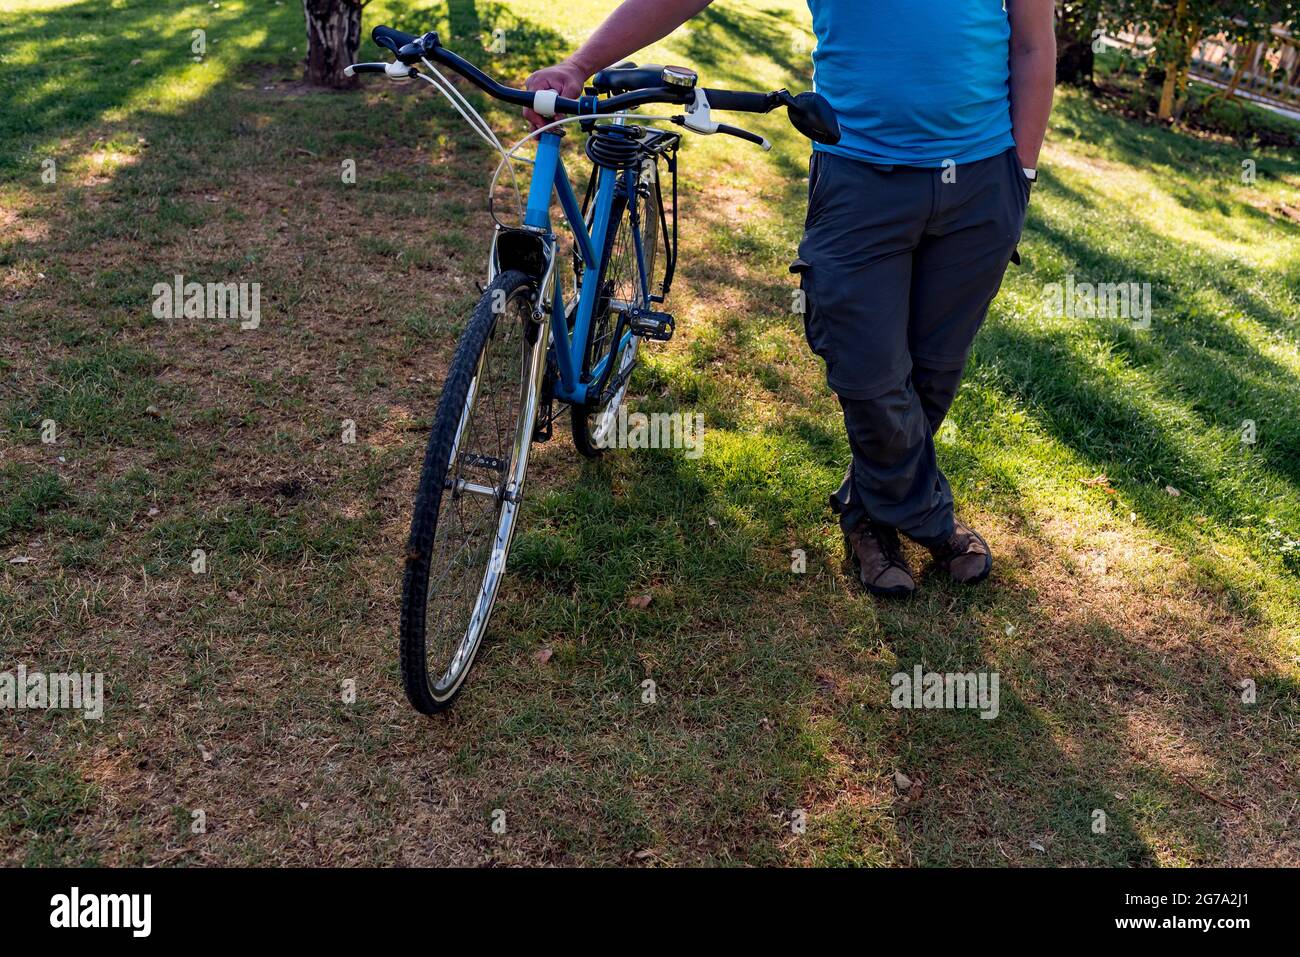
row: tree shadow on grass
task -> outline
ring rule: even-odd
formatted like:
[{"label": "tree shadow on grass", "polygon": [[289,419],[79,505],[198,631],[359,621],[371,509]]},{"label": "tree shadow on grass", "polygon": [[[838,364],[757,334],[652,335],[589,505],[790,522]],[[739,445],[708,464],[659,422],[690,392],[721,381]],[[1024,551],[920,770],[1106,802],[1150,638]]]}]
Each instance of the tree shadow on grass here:
[{"label": "tree shadow on grass", "polygon": [[[1277,672],[1272,654],[1238,632],[1240,612],[1253,603],[1230,583],[1217,595],[1192,588],[1184,595],[1138,600],[1139,628],[1126,601],[1094,598],[1073,553],[1030,527],[1041,516],[999,505],[1026,554],[1002,560],[1005,575],[976,596],[928,579],[925,598],[897,611],[823,588],[810,598],[776,586],[772,597],[757,598],[774,578],[730,579],[734,600],[744,609],[768,608],[776,624],[759,626],[779,657],[813,680],[779,712],[792,724],[782,743],[788,756],[743,759],[799,770],[762,801],[767,810],[801,806],[800,786],[822,801],[813,860],[871,863],[896,835],[895,858],[925,863],[952,861],[1147,864],[1161,858],[1228,861],[1244,851],[1222,833],[1249,824],[1244,859],[1263,861],[1269,837],[1280,832],[1286,808],[1233,808],[1233,794],[1262,778],[1283,785],[1284,728],[1297,700],[1295,681]],[[1139,392],[1120,395],[1104,373],[1050,337],[1003,319],[981,338],[975,370],[1006,401],[1028,407],[1036,424],[1095,471],[1107,471],[1131,497],[1159,476],[1173,475],[1230,510],[1240,489],[1223,483],[1211,464],[1186,451],[1175,426],[1197,421],[1218,391],[1206,374],[1236,374],[1231,389],[1272,382],[1262,404],[1283,401],[1294,378],[1223,321],[1201,314],[1142,339],[1117,324],[1110,334],[1153,388],[1184,417],[1174,424]],[[742,529],[760,516],[774,546],[779,533],[820,510],[825,488],[807,489],[803,477],[770,461],[762,494],[746,497],[761,482],[732,482],[682,466],[706,498],[674,516],[674,525],[693,529],[701,515],[733,510]],[[935,671],[1002,671],[1005,708],[997,722],[948,713],[900,714],[888,708],[888,676],[917,664]],[[838,423],[796,414],[759,434],[779,444],[774,459],[821,463],[839,446]],[[1160,269],[1118,260],[1048,225],[1035,225],[1031,236],[1108,279],[1164,282]],[[837,777],[846,758],[876,770],[894,766],[922,778],[918,800],[895,796],[887,782]],[[1160,488],[1137,509],[1173,541],[1188,546],[1195,535],[1161,510]],[[1237,681],[1245,674],[1269,689],[1270,707],[1255,713],[1238,705]],[[721,290],[742,282],[740,273],[726,261],[712,264],[704,286]],[[1270,472],[1290,485],[1294,466],[1285,448],[1268,459]],[[1160,745],[1167,734],[1193,743],[1191,765]],[[722,319],[739,333],[769,317],[743,312]],[[989,469],[977,456],[959,469],[980,477]],[[1218,351],[1210,360],[1189,346],[1213,339]],[[692,549],[708,568],[710,543],[702,537]],[[1006,621],[1021,639],[991,639]],[[1178,303],[1193,290],[1175,285],[1167,296]],[[805,605],[802,615],[776,610],[787,602]],[[1105,812],[1105,834],[1094,832],[1096,810]],[[1225,291],[1250,296],[1247,279]],[[773,837],[784,854],[799,842]],[[1013,475],[1000,496],[1016,499]],[[823,549],[814,558],[829,563],[834,555]],[[643,487],[623,488],[639,502]],[[1254,750],[1260,740],[1269,742],[1266,756]],[[650,580],[667,570],[641,569]],[[768,689],[789,695],[789,682]],[[853,690],[836,701],[841,682]]]},{"label": "tree shadow on grass", "polygon": [[[105,862],[232,859],[275,840],[276,822],[266,818],[271,772],[293,763],[266,729],[317,726],[337,700],[301,705],[334,656],[350,657],[394,708],[401,694],[389,641],[361,644],[357,635],[392,625],[385,594],[381,625],[358,614],[367,601],[335,601],[399,580],[402,545],[390,527],[411,505],[406,482],[422,441],[392,421],[429,415],[491,235],[486,215],[461,203],[468,182],[485,185],[480,152],[430,129],[426,102],[379,83],[356,95],[307,90],[298,83],[292,44],[303,42],[300,5],[216,12],[207,23],[210,62],[191,62],[189,29],[165,4],[76,3],[0,24],[7,55],[0,120],[23,133],[0,144],[24,205],[23,229],[5,237],[1,263],[21,281],[5,293],[4,446],[37,463],[20,474],[55,483],[65,494],[21,527],[22,542],[41,545],[41,559],[13,580],[15,639],[4,656],[34,664],[62,661],[71,647],[127,689],[99,725],[23,722],[18,740],[76,782],[93,776],[91,750],[122,766],[162,768],[164,792],[132,773],[113,781],[83,817],[61,816],[59,834],[29,831],[5,818],[4,847],[29,845],[56,860],[79,859],[86,844]],[[260,786],[239,780],[241,760],[218,770],[207,797],[245,822],[202,850],[177,847],[169,816],[189,789],[194,740],[216,734],[246,750]],[[179,274],[196,281],[247,281],[261,287],[261,327],[243,331],[237,319],[160,320],[151,311],[153,285]],[[518,58],[544,56],[557,35],[493,5],[515,34]],[[402,323],[416,303],[449,331],[412,346]],[[270,522],[236,543],[226,536],[260,495]],[[167,583],[168,597],[110,595],[106,581]],[[338,421],[358,417],[365,440],[338,455]],[[129,696],[150,697],[188,717],[174,723],[131,705]],[[224,555],[207,576],[193,573],[189,557],[197,546]],[[58,448],[42,448],[36,430],[53,407],[58,417]],[[58,179],[39,193],[38,152],[58,158]],[[107,504],[102,501],[122,473],[145,476]],[[100,147],[123,154],[122,163],[86,170]],[[31,71],[12,66],[31,43],[43,51]],[[311,489],[291,497],[260,492],[258,485]],[[92,544],[100,551],[80,566],[66,556]],[[340,164],[351,159],[358,173],[355,184],[340,180]],[[429,767],[394,772],[412,788]],[[481,237],[481,251],[456,233],[461,227]],[[219,668],[220,680],[198,683],[192,676]],[[366,648],[383,649],[381,666],[369,660]],[[26,795],[39,816],[44,795]],[[239,43],[265,33],[267,46]],[[311,542],[334,536],[323,554]],[[345,794],[323,816],[348,805]]]},{"label": "tree shadow on grass", "polygon": [[564,36],[552,28],[520,16],[505,3],[474,0],[447,0],[446,5],[450,39],[445,42],[451,49],[490,73],[500,73],[508,77],[521,77],[524,73],[558,61],[571,52],[569,43]]},{"label": "tree shadow on grass", "polygon": [[[1226,170],[1241,171],[1241,159],[1250,158],[1260,160],[1260,152],[1243,150],[1237,146],[1158,126],[1130,120],[1097,106],[1090,97],[1080,95],[1059,98],[1054,112],[1053,125],[1062,127],[1065,134],[1081,141],[1133,159],[1133,165],[1143,169],[1156,164],[1183,171],[1193,171],[1207,175],[1221,174]],[[1293,153],[1279,149],[1262,151],[1267,167],[1291,176],[1300,173],[1300,162]]]},{"label": "tree shadow on grass", "polygon": [[[528,725],[565,750],[618,758],[647,782],[629,790],[636,840],[651,841],[669,860],[963,863],[1084,863],[1128,866],[1154,863],[1153,839],[1174,858],[1221,860],[1232,854],[1214,834],[1218,807],[1196,794],[1196,779],[1228,800],[1278,758],[1278,714],[1260,721],[1229,707],[1244,661],[1276,697],[1296,699],[1293,685],[1242,650],[1193,638],[1198,625],[1226,615],[1208,596],[1194,596],[1153,627],[1135,631],[1120,605],[1041,592],[1074,557],[1046,538],[1023,537],[1031,559],[1003,558],[1008,574],[974,593],[928,578],[922,596],[905,606],[878,605],[853,590],[812,552],[808,579],[795,580],[773,555],[823,492],[803,474],[797,445],[761,435],[734,439],[696,464],[673,452],[621,453],[633,459],[597,467],[571,492],[557,493],[521,532],[514,589],[521,594],[552,596],[531,607],[511,602],[503,610],[504,658],[487,659],[477,694],[513,728],[520,698],[550,703],[558,692],[599,703],[595,724],[548,705]],[[963,712],[899,712],[889,706],[890,676],[918,665],[927,671],[1001,673],[1001,714],[991,722]],[[565,619],[563,592],[573,588],[573,608],[607,608],[599,619],[568,633],[559,670],[529,691],[511,664],[528,653],[526,635]],[[569,833],[570,851],[585,860],[638,850],[620,826]],[[563,776],[568,793],[594,803],[609,777],[578,772]],[[1161,742],[1166,734],[1191,742],[1195,771],[1189,772]],[[781,835],[792,813],[809,810],[808,845]],[[629,691],[653,677],[661,703],[648,715]],[[530,812],[546,816],[545,792],[524,788]],[[915,791],[893,792],[894,768],[915,780]],[[629,609],[624,598],[644,591],[653,598],[644,611]],[[700,794],[717,793],[722,816],[708,815]],[[1266,829],[1276,808],[1267,808],[1249,823]],[[1150,722],[1150,755],[1142,756],[1145,730],[1134,721]],[[1094,833],[1095,810],[1105,812],[1105,834]],[[599,554],[591,567],[574,559]]]},{"label": "tree shadow on grass", "polygon": [[[0,21],[0,46],[7,51],[9,80],[0,87],[0,178],[40,175],[32,154],[63,154],[55,145],[71,137],[76,147],[80,131],[104,132],[104,118],[124,114],[134,118],[168,111],[146,97],[151,83],[193,71],[195,89],[201,91],[208,81],[199,71],[220,72],[258,57],[258,53],[227,51],[221,44],[251,28],[235,10],[207,9],[198,21],[176,16],[165,5],[142,2],[110,6],[91,0],[42,10],[31,11]],[[260,10],[256,18],[267,34],[278,39],[262,56],[289,51],[289,37],[300,33],[302,10],[287,5]],[[194,29],[204,29],[211,41],[201,66],[191,47]]]},{"label": "tree shadow on grass", "polygon": [[[1135,257],[1117,255],[1055,225],[1038,223],[1032,237],[1064,256],[1077,272],[1076,281],[1150,283],[1155,301],[1152,329],[1140,332],[1125,318],[1094,320],[1085,339],[1063,337],[1054,329],[999,317],[988,323],[976,343],[974,368],[993,378],[1000,388],[1030,409],[1058,439],[1096,464],[1134,497],[1138,510],[1152,519],[1168,519],[1156,494],[1166,483],[1197,496],[1199,506],[1228,521],[1240,518],[1241,504],[1256,497],[1248,486],[1262,475],[1281,485],[1292,502],[1300,488],[1300,427],[1276,411],[1293,406],[1300,395],[1300,381],[1292,370],[1264,354],[1223,316],[1188,307],[1200,287]],[[1255,292],[1248,273],[1235,283],[1216,276],[1208,282],[1265,327],[1283,329],[1287,319]],[[1250,449],[1240,443],[1242,420],[1266,423],[1267,440]],[[1125,233],[1141,244],[1157,238],[1135,223],[1127,223]],[[1098,348],[1122,365],[1098,361]]]},{"label": "tree shadow on grass", "polygon": [[741,66],[746,57],[755,57],[775,64],[786,74],[812,82],[811,43],[803,46],[797,41],[808,36],[790,12],[777,9],[758,12],[734,10],[714,3],[688,22],[689,31],[684,38],[670,38],[669,43],[674,44],[694,62],[707,70],[706,85],[718,85],[717,81],[724,78],[730,82],[743,83],[747,78]]}]

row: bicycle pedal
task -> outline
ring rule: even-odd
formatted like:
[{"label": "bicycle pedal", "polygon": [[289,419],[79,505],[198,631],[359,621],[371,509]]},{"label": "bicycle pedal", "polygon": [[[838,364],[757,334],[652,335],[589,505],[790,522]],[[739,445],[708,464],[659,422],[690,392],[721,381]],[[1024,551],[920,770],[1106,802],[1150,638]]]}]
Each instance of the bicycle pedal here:
[{"label": "bicycle pedal", "polygon": [[626,313],[630,331],[635,335],[657,341],[667,341],[671,339],[675,328],[675,319],[670,313],[646,310],[634,309]]},{"label": "bicycle pedal", "polygon": [[553,406],[546,409],[543,413],[539,413],[538,420],[533,430],[532,441],[538,443],[543,443],[548,441],[552,438],[554,417]]}]

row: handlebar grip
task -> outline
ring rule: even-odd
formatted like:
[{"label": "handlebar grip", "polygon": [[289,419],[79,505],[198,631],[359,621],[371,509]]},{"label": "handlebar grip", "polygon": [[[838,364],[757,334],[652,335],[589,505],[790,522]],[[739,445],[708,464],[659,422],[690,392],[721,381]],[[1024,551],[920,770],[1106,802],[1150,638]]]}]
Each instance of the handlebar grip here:
[{"label": "handlebar grip", "polygon": [[349,76],[362,73],[386,73],[386,63],[354,63],[345,68],[345,74]]},{"label": "handlebar grip", "polygon": [[715,89],[703,89],[711,108],[726,111],[734,111],[756,113],[768,113],[778,105],[769,94]]}]

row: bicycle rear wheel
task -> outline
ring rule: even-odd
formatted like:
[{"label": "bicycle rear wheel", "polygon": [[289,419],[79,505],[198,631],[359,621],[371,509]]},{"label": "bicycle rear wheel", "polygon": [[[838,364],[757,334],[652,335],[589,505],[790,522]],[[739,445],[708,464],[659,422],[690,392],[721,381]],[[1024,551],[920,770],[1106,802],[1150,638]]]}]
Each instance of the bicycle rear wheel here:
[{"label": "bicycle rear wheel", "polygon": [[618,411],[625,397],[639,341],[638,337],[628,334],[626,326],[619,332],[618,316],[629,308],[650,309],[641,286],[633,229],[633,208],[639,226],[647,285],[653,285],[659,256],[661,216],[657,184],[658,164],[653,156],[643,159],[632,196],[616,195],[611,213],[611,223],[618,225],[607,233],[601,269],[597,278],[599,292],[581,370],[584,381],[589,381],[603,359],[612,370],[604,396],[593,396],[586,405],[571,407],[572,430],[575,447],[586,457],[600,457],[611,437]]},{"label": "bicycle rear wheel", "polygon": [[517,519],[545,359],[545,326],[532,320],[536,283],[522,272],[509,270],[496,278],[485,291],[459,341],[434,418],[416,499],[403,578],[399,652],[404,689],[413,707],[430,715],[449,706],[460,690],[478,652],[496,598]]}]

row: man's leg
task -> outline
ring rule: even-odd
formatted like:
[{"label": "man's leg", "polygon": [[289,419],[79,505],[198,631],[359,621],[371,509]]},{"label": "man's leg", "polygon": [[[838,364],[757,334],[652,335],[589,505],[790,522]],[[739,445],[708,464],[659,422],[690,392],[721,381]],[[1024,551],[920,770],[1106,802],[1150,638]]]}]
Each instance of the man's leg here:
[{"label": "man's leg", "polygon": [[806,293],[805,326],[811,348],[826,361],[828,383],[840,399],[853,458],[844,484],[831,500],[847,535],[868,521],[920,537],[939,538],[950,530],[951,494],[936,467],[933,444],[923,405],[911,382],[912,367],[907,340],[910,311],[912,256],[932,212],[935,196],[929,172],[912,169],[885,170],[831,154],[817,153],[812,170],[808,219],[796,269]]},{"label": "man's leg", "polygon": [[[957,168],[955,182],[941,184],[936,213],[914,257],[909,334],[909,348],[913,364],[913,381],[932,433],[937,432],[958,390],[971,345],[997,292],[1021,234],[1028,200],[1028,187],[1013,150],[1005,154]],[[958,582],[982,581],[992,567],[988,544],[973,530],[950,517],[950,534],[942,539],[919,539]]]},{"label": "man's leg", "polygon": [[959,387],[972,342],[986,317],[1020,237],[1028,202],[1028,186],[1013,151],[956,168],[955,182],[944,183],[941,176],[936,213],[914,256],[910,304],[909,349],[913,365],[913,382],[933,432],[938,430]]},{"label": "man's leg", "polygon": [[921,402],[931,435],[936,434],[945,418],[961,382],[964,369],[935,370],[918,365],[914,359],[913,374],[913,386]]},{"label": "man's leg", "polygon": [[867,515],[874,522],[899,530],[915,540],[925,542],[945,540],[952,530],[952,494],[947,481],[937,466],[934,441],[924,405],[909,378],[888,393],[868,401],[840,397],[852,455],[846,478],[830,501],[846,531]]}]

